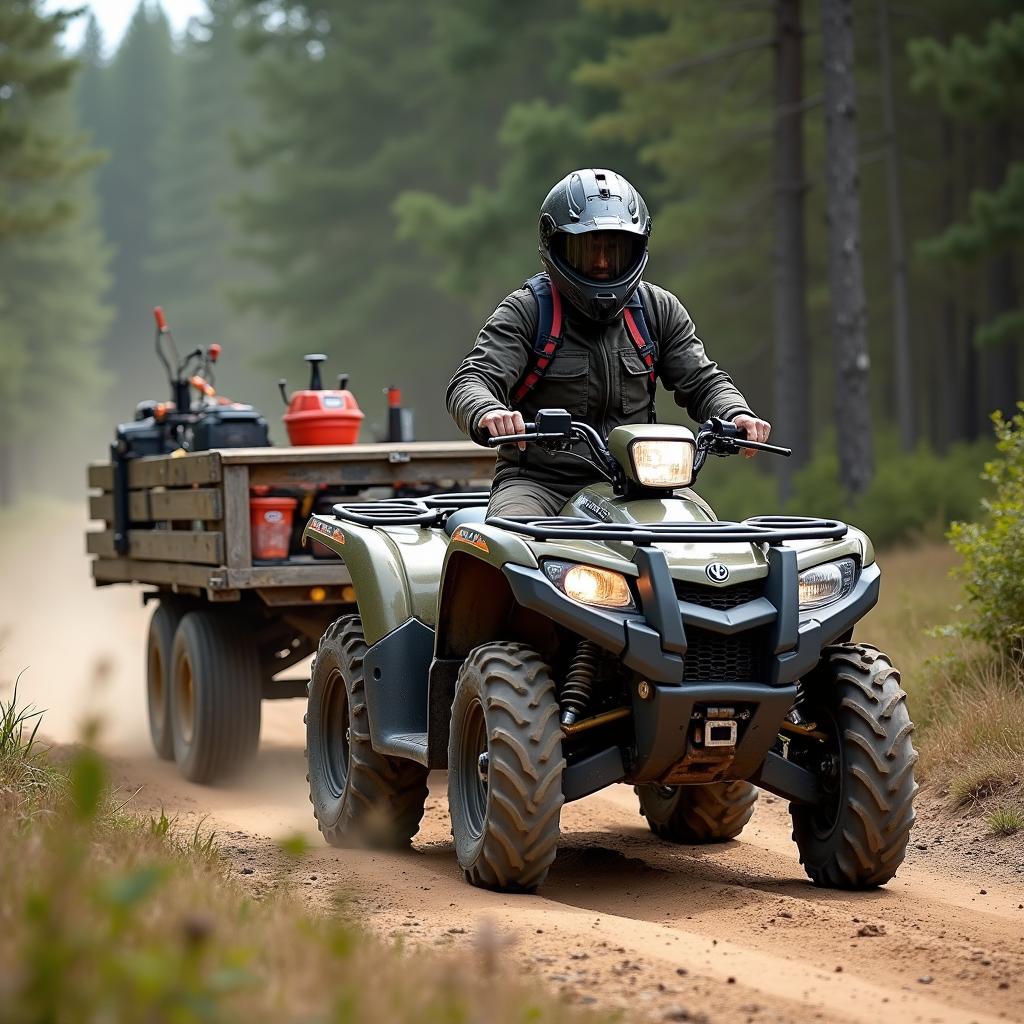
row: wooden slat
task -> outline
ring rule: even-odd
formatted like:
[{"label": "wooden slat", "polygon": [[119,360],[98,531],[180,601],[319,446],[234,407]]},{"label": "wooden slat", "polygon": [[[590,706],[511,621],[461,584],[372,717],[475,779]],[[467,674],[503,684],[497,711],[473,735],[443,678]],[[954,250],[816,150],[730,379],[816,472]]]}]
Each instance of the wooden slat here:
[{"label": "wooden slat", "polygon": [[249,497],[249,468],[244,465],[224,466],[223,488],[224,500],[224,515],[223,526],[227,543],[226,564],[231,570],[251,567],[251,527]]},{"label": "wooden slat", "polygon": [[[223,561],[223,534],[219,532],[152,530],[130,530],[128,558],[134,560],[201,563],[208,565],[220,565]],[[87,532],[87,552],[106,558],[117,558],[112,531]]]},{"label": "wooden slat", "polygon": [[381,443],[333,446],[276,447],[218,450],[224,466],[244,463],[248,465],[317,463],[322,462],[386,462],[393,457],[404,460],[407,456],[410,462],[421,459],[470,460],[495,461],[495,452],[468,441],[437,441],[431,442]]},{"label": "wooden slat", "polygon": [[[220,490],[210,487],[163,491],[132,491],[129,495],[129,517],[131,522],[146,522],[162,520],[197,520],[210,521],[222,519],[223,505]],[[113,495],[109,494],[89,496],[90,518],[113,522]]]},{"label": "wooden slat", "polygon": [[92,574],[97,583],[110,583],[129,582],[154,584],[205,587],[210,571],[207,567],[177,563],[168,563],[152,561],[141,561],[124,558],[110,558],[100,557],[92,562]]},{"label": "wooden slat", "polygon": [[341,585],[352,582],[348,568],[339,560],[317,564],[259,566],[247,569],[231,569],[227,571],[225,582],[228,586],[240,589],[260,587],[290,586]]},{"label": "wooden slat", "polygon": [[218,483],[221,479],[220,455],[216,452],[206,452],[179,457],[163,456],[146,457],[129,462],[129,487],[136,488],[158,486],[178,486],[188,484]]},{"label": "wooden slat", "polygon": [[254,464],[250,470],[250,484],[255,485],[286,486],[293,487],[348,484],[363,486],[383,485],[398,482],[435,482],[440,484],[446,481],[470,482],[474,480],[489,481],[494,467],[493,459],[485,457],[475,460],[466,459],[459,465],[446,458],[425,458],[407,463],[395,464],[382,461],[370,462],[336,461]]},{"label": "wooden slat", "polygon": [[113,469],[111,463],[90,463],[88,467],[87,476],[87,481],[90,488],[98,489],[106,491],[111,491],[113,487]]}]

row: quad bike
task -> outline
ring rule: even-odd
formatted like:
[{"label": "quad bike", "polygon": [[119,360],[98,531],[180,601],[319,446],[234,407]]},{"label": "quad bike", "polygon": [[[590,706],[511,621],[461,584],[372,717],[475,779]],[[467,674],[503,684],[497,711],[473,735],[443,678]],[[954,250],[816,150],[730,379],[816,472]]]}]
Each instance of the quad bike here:
[{"label": "quad bike", "polygon": [[789,455],[775,446],[746,441],[733,425],[712,419],[695,434],[680,425],[617,426],[606,440],[562,410],[543,410],[522,435],[491,440],[497,444],[523,442],[584,453],[601,482],[581,489],[555,518],[486,518],[487,494],[456,494],[335,506],[332,515],[314,515],[304,532],[346,560],[360,612],[334,621],[321,640],[310,682],[307,727],[310,794],[321,832],[331,844],[405,845],[420,827],[430,768],[446,768],[455,853],[469,882],[504,891],[531,891],[543,882],[557,853],[561,805],[622,781],[635,785],[642,813],[657,836],[675,843],[716,843],[737,837],[752,814],[758,787],[789,800],[799,858],[815,885],[866,889],[891,880],[904,857],[913,816],[915,752],[900,675],[883,652],[852,640],[854,626],[877,601],[880,574],[868,536],[835,520],[774,516],[722,523],[689,487],[707,457],[753,448]]}]

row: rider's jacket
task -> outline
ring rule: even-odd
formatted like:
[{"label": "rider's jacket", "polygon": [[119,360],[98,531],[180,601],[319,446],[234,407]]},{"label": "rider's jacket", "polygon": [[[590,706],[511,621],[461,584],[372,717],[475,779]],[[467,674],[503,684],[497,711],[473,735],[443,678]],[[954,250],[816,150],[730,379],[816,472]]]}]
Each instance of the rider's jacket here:
[{"label": "rider's jacket", "polygon": [[[649,373],[620,316],[607,324],[592,322],[565,303],[562,342],[545,375],[517,406],[512,399],[517,384],[532,364],[534,339],[538,320],[537,302],[525,286],[506,297],[486,321],[473,347],[457,369],[447,388],[446,405],[460,429],[482,444],[485,437],[476,427],[484,413],[496,408],[517,408],[528,422],[541,408],[566,408],[574,419],[587,422],[605,437],[615,425],[649,422]],[[648,283],[648,325],[657,346],[656,375],[693,419],[700,422],[714,415],[730,419],[751,409],[728,375],[708,358],[689,315],[677,297],[664,289]],[[571,454],[547,452],[535,445],[522,454],[514,444],[500,447],[495,483],[523,474],[568,495],[596,479],[593,470]]]}]

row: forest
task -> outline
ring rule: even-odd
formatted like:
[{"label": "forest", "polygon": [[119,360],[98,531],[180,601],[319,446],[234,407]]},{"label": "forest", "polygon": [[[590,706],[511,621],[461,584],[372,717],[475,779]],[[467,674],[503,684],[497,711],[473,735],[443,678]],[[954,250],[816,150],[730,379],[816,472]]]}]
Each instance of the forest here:
[{"label": "forest", "polygon": [[[165,396],[161,370],[152,351],[152,306],[163,305],[181,347],[223,344],[222,390],[262,408],[282,441],[275,379],[303,377],[303,353],[325,351],[329,375],[346,370],[367,415],[364,440],[384,426],[386,385],[401,386],[421,439],[456,436],[442,404],[445,385],[488,312],[537,268],[537,210],[550,185],[576,166],[612,167],[629,177],[654,213],[648,278],[676,293],[688,308],[712,357],[725,367],[794,458],[757,462],[759,493],[778,503],[811,491],[856,501],[882,476],[908,481],[910,471],[976,477],[984,456],[965,446],[989,444],[993,411],[1011,413],[1022,392],[1024,185],[1020,111],[1024,108],[1024,13],[1013,0],[933,0],[908,6],[881,0],[524,0],[377,1],[216,0],[176,38],[158,0],[141,0],[122,40],[108,42],[90,16],[82,45],[70,53],[62,40],[74,12],[45,13],[39,0],[22,0],[0,10],[0,504],[27,490],[81,485],[83,459],[103,455],[115,421],[129,419],[138,399]],[[663,392],[662,418],[684,416]]]}]

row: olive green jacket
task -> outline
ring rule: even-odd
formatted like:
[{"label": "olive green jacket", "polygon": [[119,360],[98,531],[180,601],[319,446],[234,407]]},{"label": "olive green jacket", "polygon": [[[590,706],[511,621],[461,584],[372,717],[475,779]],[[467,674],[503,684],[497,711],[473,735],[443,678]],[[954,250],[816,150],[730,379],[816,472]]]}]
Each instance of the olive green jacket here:
[{"label": "olive green jacket", "polygon": [[[542,408],[566,408],[574,419],[587,422],[604,437],[617,425],[649,421],[649,374],[621,318],[607,324],[596,324],[563,305],[563,342],[543,378],[517,406],[511,400],[519,380],[533,364],[533,341],[538,319],[537,302],[525,286],[506,297],[486,321],[471,351],[463,360],[448,385],[446,406],[460,429],[481,444],[486,439],[476,426],[486,412],[500,408],[518,409],[528,422]],[[673,294],[657,286],[646,283],[648,325],[657,347],[656,375],[680,404],[699,423],[715,415],[728,419],[751,409],[728,375],[707,357],[688,312]],[[511,476],[525,475],[570,494],[596,478],[594,471],[569,453],[551,453],[533,445],[523,454],[513,444],[500,447],[495,484]]]}]

